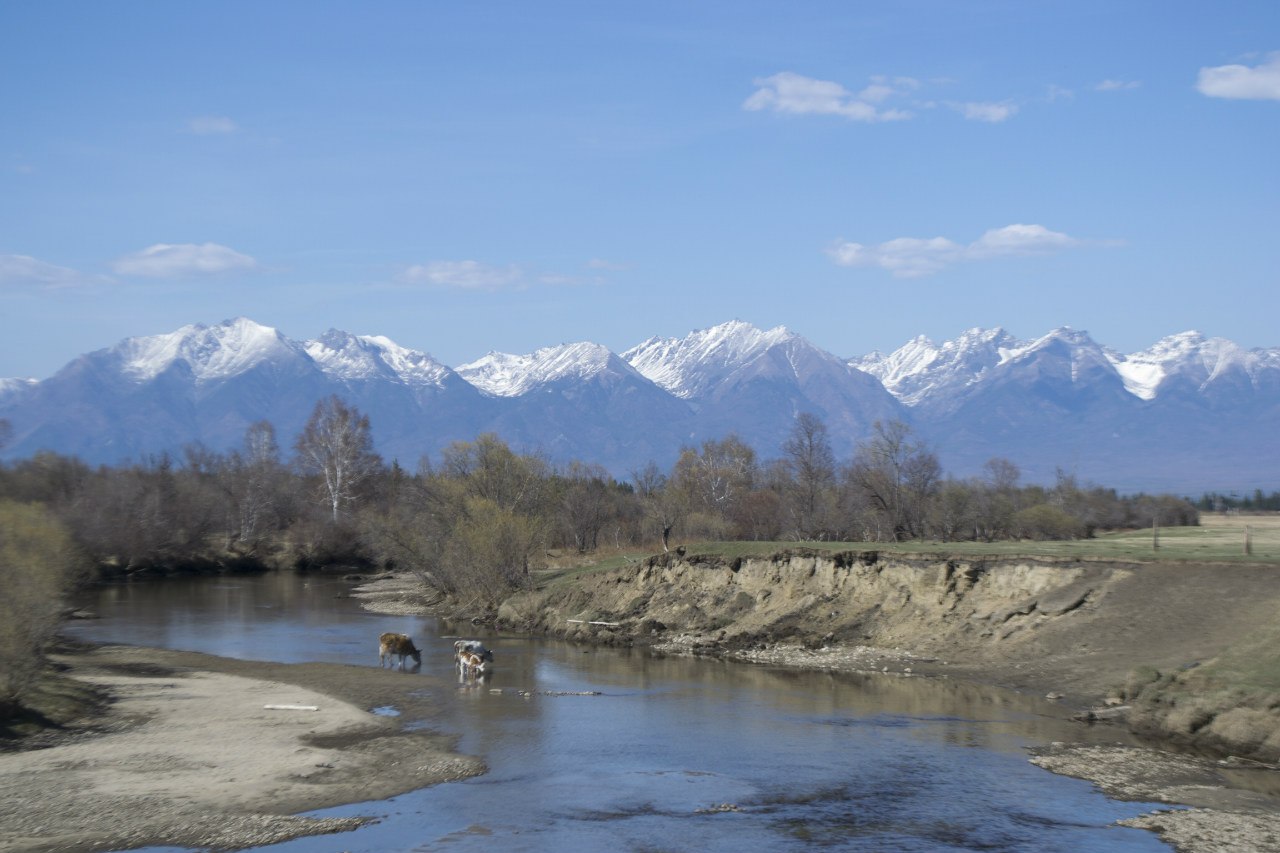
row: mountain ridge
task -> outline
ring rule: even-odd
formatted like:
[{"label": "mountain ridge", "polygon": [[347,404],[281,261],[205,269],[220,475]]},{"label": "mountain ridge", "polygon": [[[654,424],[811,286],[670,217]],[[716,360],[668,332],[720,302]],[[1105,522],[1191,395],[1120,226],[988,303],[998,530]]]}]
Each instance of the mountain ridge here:
[{"label": "mountain ridge", "polygon": [[669,466],[682,448],[735,432],[765,459],[777,457],[797,414],[810,411],[827,423],[836,455],[847,459],[878,421],[904,419],[937,449],[946,470],[960,477],[974,473],[992,456],[1011,458],[1034,481],[1052,479],[1062,468],[1109,485],[1144,488],[1184,481],[1215,488],[1246,480],[1273,487],[1280,474],[1269,439],[1280,424],[1280,348],[1246,348],[1192,331],[1173,334],[1136,353],[1117,353],[1079,330],[1063,327],[1023,340],[1000,328],[973,328],[940,345],[921,335],[890,353],[839,358],[783,326],[763,330],[738,319],[671,338],[652,337],[620,353],[588,341],[544,347],[523,356],[494,352],[455,368],[384,337],[330,330],[310,341],[297,341],[241,316],[212,326],[193,324],[165,334],[124,339],[116,345],[79,356],[47,380],[0,379],[0,415],[14,427],[4,458],[19,458],[46,448],[107,464],[167,451],[198,441],[218,450],[236,446],[248,424],[263,419],[273,421],[284,442],[300,430],[316,400],[331,393],[348,398],[371,417],[379,452],[408,464],[482,432],[494,430],[517,449],[546,452],[554,461],[596,461],[620,477],[650,461]]}]

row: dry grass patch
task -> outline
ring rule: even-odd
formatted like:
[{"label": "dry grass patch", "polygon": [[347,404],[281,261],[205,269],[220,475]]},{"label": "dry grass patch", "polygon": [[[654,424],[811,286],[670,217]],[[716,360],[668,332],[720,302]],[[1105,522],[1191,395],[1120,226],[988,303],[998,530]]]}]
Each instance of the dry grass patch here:
[{"label": "dry grass patch", "polygon": [[[751,557],[762,557],[797,548],[834,552],[849,551],[875,551],[887,554],[939,556],[1005,557],[1041,557],[1051,559],[1080,559],[1125,562],[1239,562],[1280,565],[1280,514],[1226,515],[1205,513],[1199,527],[1173,527],[1104,533],[1090,539],[1049,541],[1021,540],[990,542],[947,542],[931,540],[901,542],[751,541],[718,541],[687,543],[682,546],[688,556],[711,556],[728,560]],[[570,550],[547,551],[543,567],[533,572],[535,585],[543,588],[570,582],[577,577],[636,564],[659,551],[652,550],[608,548],[585,554]],[[1246,526],[1249,534],[1251,553],[1246,555],[1244,547]]]}]

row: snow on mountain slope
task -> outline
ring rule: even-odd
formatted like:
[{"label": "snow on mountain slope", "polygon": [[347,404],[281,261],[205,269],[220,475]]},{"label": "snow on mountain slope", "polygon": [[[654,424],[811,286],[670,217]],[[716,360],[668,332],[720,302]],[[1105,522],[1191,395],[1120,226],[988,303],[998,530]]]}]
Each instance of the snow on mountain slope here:
[{"label": "snow on mountain slope", "polygon": [[996,368],[1012,369],[1013,365],[1023,364],[1049,353],[1058,360],[1064,370],[1062,377],[1074,385],[1103,376],[1118,375],[1114,367],[1115,353],[1099,345],[1084,331],[1061,327],[1029,343],[1000,348],[1001,360]]},{"label": "snow on mountain slope", "polygon": [[305,343],[305,350],[326,375],[344,381],[382,380],[401,383],[413,388],[442,387],[454,371],[425,353],[400,346],[384,336],[359,336],[332,329],[319,338]]},{"label": "snow on mountain slope", "polygon": [[155,378],[178,362],[187,365],[198,383],[214,382],[235,376],[253,368],[265,361],[294,358],[302,354],[299,345],[286,339],[276,330],[244,318],[236,318],[211,327],[199,324],[185,326],[171,333],[153,336],[129,338],[107,352],[119,360],[121,373],[135,382],[143,383]]},{"label": "snow on mountain slope", "polygon": [[738,319],[704,330],[696,330],[681,338],[651,338],[622,353],[621,357],[644,376],[676,396],[685,399],[699,398],[709,393],[729,376],[777,345],[801,338],[780,325],[766,332]]},{"label": "snow on mountain slope", "polygon": [[917,337],[889,355],[874,353],[850,360],[848,364],[878,378],[888,391],[908,406],[917,406],[926,399],[954,395],[979,382],[994,368],[1024,351],[1029,344],[1019,340],[1000,328],[986,330],[975,327],[954,340],[938,345],[923,336]]},{"label": "snow on mountain slope", "polygon": [[1269,364],[1280,366],[1280,350],[1247,351],[1224,339],[1207,339],[1193,332],[1167,337],[1149,349],[1126,356],[1096,343],[1087,333],[1064,327],[1032,340],[1019,340],[1001,329],[972,329],[954,340],[939,345],[921,336],[890,354],[870,353],[849,363],[879,378],[888,390],[912,408],[927,403],[936,407],[980,389],[983,384],[999,381],[1001,376],[1037,361],[1046,370],[1050,352],[1060,363],[1064,380],[1074,384],[1116,373],[1127,392],[1143,400],[1154,400],[1163,381],[1173,375],[1193,376],[1201,388],[1233,368],[1245,369],[1252,377]]},{"label": "snow on mountain slope", "polygon": [[831,431],[833,445],[840,454],[851,453],[857,442],[869,435],[874,422],[902,418],[902,405],[883,388],[879,381],[782,326],[763,331],[747,323],[736,320],[678,338],[652,338],[622,354],[634,368],[675,397],[687,402],[697,412],[688,439],[696,442],[736,434],[765,457],[775,456],[794,428],[796,415],[806,412],[820,417]]},{"label": "snow on mountain slope", "polygon": [[1280,349],[1261,349],[1247,350],[1224,338],[1208,338],[1196,331],[1188,331],[1163,338],[1147,350],[1115,358],[1115,365],[1130,392],[1145,400],[1156,399],[1162,385],[1173,376],[1194,384],[1201,393],[1234,374],[1247,378],[1249,384],[1257,384],[1263,372],[1280,370]]},{"label": "snow on mountain slope", "polygon": [[609,373],[620,373],[634,374],[634,371],[604,346],[587,342],[581,342],[542,348],[530,354],[520,355],[492,352],[475,361],[460,366],[455,370],[464,379],[483,391],[498,397],[518,397],[546,384],[563,380],[587,380]]},{"label": "snow on mountain slope", "polygon": [[28,378],[5,378],[0,380],[0,405],[18,400],[21,396],[28,393],[38,386],[39,380]]}]

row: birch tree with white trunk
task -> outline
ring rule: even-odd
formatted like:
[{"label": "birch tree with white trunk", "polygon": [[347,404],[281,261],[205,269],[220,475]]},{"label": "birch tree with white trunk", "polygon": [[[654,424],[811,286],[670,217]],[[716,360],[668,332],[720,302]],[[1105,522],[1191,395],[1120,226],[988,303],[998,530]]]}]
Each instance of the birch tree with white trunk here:
[{"label": "birch tree with white trunk", "polygon": [[337,396],[333,395],[318,402],[295,446],[298,456],[298,463],[303,472],[319,476],[323,483],[323,494],[332,512],[333,521],[337,522],[348,505],[356,500],[359,487],[379,470],[382,460],[373,450],[369,419]]}]

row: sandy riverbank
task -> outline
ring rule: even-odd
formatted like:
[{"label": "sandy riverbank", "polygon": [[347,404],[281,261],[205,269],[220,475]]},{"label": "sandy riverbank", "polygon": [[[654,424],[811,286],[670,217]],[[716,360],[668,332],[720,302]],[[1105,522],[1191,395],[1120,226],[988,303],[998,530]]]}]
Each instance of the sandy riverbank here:
[{"label": "sandy riverbank", "polygon": [[[289,665],[242,661],[157,649],[110,646],[56,656],[71,676],[99,687],[113,699],[103,712],[60,732],[38,738],[19,751],[0,752],[0,851],[99,851],[155,844],[231,849],[268,844],[299,836],[346,831],[377,817],[376,807],[366,817],[322,820],[295,816],[298,812],[389,797],[414,789],[483,772],[481,762],[452,752],[452,738],[424,731],[403,732],[396,718],[377,716],[369,709],[393,704],[407,718],[430,718],[437,684],[427,677],[392,671],[332,664]],[[308,706],[318,710],[268,710],[265,705]]]}]

